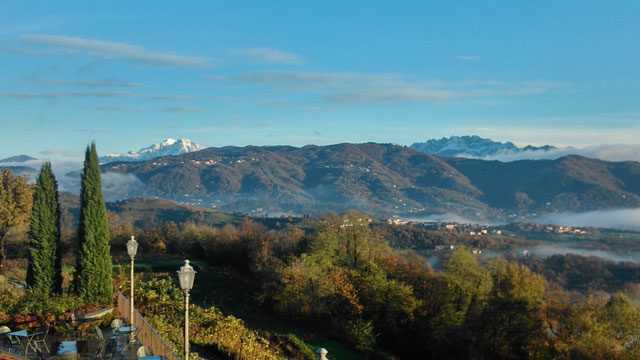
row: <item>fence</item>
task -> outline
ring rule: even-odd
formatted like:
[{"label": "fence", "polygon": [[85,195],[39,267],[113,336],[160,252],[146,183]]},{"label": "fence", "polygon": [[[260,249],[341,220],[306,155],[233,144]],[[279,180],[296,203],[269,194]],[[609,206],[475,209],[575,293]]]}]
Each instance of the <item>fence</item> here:
[{"label": "fence", "polygon": [[[146,320],[138,311],[134,309],[134,324],[137,330],[136,333],[137,340],[141,342],[152,354],[161,356],[163,359],[170,360],[181,360],[182,358],[176,354],[173,348]],[[117,309],[120,315],[124,317],[131,324],[129,299],[125,297],[122,293],[118,293],[118,304]]]}]

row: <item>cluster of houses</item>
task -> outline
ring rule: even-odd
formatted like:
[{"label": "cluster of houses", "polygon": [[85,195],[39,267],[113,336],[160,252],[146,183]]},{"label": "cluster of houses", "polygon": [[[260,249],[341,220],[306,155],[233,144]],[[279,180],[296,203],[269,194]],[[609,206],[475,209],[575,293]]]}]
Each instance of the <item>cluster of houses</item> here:
[{"label": "cluster of houses", "polygon": [[[450,251],[454,251],[456,249],[456,245],[448,244],[450,245],[436,245],[434,248],[434,252],[438,253]],[[483,251],[482,249],[473,248],[469,250],[471,250],[472,254],[477,255],[482,255]]]},{"label": "cluster of houses", "polygon": [[[435,222],[417,222],[414,224],[435,230],[444,230],[461,235],[477,236],[496,235],[503,235],[503,230],[499,228],[484,225]],[[387,224],[397,226],[405,225],[415,223],[410,220],[401,218],[396,216],[387,219]]]},{"label": "cluster of houses", "polygon": [[520,230],[528,232],[539,232],[559,234],[564,234],[585,235],[590,234],[588,230],[584,228],[568,226],[558,225],[543,224],[525,223],[518,223],[517,226]]},{"label": "cluster of houses", "polygon": [[354,219],[346,218],[344,219],[342,224],[340,224],[340,228],[344,228],[353,227],[354,225],[358,225],[371,224],[373,221],[373,219],[368,217],[359,217]]},{"label": "cluster of houses", "polygon": [[[248,158],[232,159],[225,162],[224,160],[206,159],[208,160],[190,160],[191,164],[196,165],[210,166],[214,166],[218,164],[222,164],[227,163],[228,165],[237,164],[242,164],[248,162],[255,162],[259,161],[259,159],[254,157],[253,157]],[[185,162],[181,162],[182,164]]]}]

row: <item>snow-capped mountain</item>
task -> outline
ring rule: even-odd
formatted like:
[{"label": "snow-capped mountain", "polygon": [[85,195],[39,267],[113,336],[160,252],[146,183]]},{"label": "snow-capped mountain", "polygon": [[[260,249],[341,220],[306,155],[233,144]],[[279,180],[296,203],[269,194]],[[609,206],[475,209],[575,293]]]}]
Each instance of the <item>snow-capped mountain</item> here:
[{"label": "snow-capped mountain", "polygon": [[485,158],[500,155],[509,155],[527,152],[545,152],[556,149],[554,146],[546,145],[539,147],[530,145],[523,147],[519,147],[511,142],[499,142],[484,138],[475,135],[473,136],[460,136],[444,137],[440,139],[432,139],[422,143],[415,143],[410,146],[414,149],[426,153],[449,157],[458,157]]},{"label": "snow-capped mountain", "polygon": [[100,162],[104,164],[119,161],[123,162],[142,161],[164,156],[173,156],[192,152],[200,150],[204,148],[188,139],[177,139],[167,138],[160,143],[149,146],[136,151],[130,151],[124,154],[120,153],[109,154],[100,158]]}]

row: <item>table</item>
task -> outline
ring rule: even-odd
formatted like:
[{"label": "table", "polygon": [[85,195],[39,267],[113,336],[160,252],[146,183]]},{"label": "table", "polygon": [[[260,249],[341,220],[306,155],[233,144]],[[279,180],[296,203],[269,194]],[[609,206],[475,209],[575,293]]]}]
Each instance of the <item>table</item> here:
[{"label": "table", "polygon": [[21,331],[16,331],[8,333],[7,336],[20,337],[28,337],[28,333],[27,330],[19,330]]},{"label": "table", "polygon": [[78,357],[77,342],[78,341],[62,341],[59,345],[56,354],[59,357],[65,359],[75,359]]},{"label": "table", "polygon": [[62,355],[74,353],[77,353],[77,342],[75,341],[62,341],[59,346],[57,352],[58,355]]},{"label": "table", "polygon": [[120,326],[116,331],[117,333],[124,334],[128,334],[136,331],[136,327],[134,326]]}]

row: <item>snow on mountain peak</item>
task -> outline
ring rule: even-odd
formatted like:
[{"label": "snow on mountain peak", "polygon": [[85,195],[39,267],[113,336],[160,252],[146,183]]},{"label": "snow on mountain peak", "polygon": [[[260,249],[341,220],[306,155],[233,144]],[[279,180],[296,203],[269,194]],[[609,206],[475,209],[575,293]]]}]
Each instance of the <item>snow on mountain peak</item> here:
[{"label": "snow on mountain peak", "polygon": [[499,155],[512,154],[520,153],[524,151],[538,151],[545,152],[556,148],[552,146],[546,145],[541,147],[537,147],[529,145],[521,148],[510,142],[499,142],[473,135],[474,136],[460,136],[444,137],[440,139],[432,139],[422,143],[414,143],[411,147],[419,151],[427,153],[450,157],[460,157],[483,158]]},{"label": "snow on mountain peak", "polygon": [[201,150],[204,148],[188,139],[178,139],[168,138],[163,140],[159,143],[148,146],[137,151],[130,151],[125,154],[117,153],[108,155],[101,157],[101,163],[106,163],[120,161],[142,161],[164,156],[172,156]]}]

